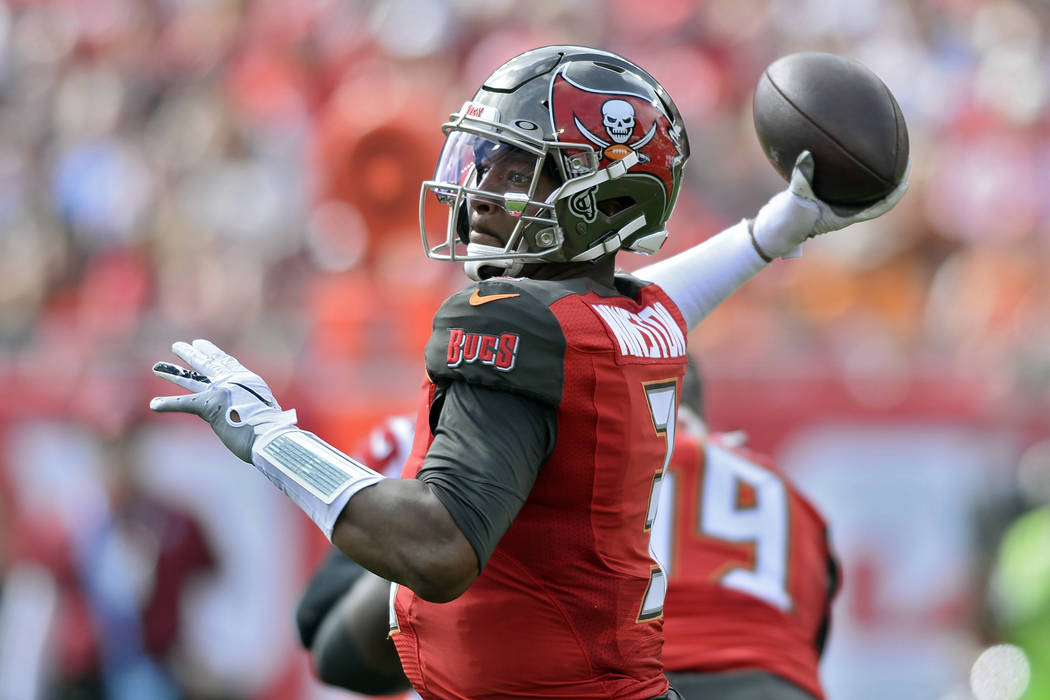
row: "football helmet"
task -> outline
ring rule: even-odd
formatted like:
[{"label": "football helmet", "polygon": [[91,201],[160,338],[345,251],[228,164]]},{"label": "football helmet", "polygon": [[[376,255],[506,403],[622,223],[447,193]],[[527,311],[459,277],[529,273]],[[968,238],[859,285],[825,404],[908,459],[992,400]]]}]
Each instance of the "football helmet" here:
[{"label": "football helmet", "polygon": [[[681,116],[664,88],[642,68],[613,53],[580,46],[549,46],[525,52],[502,65],[442,128],[447,137],[432,179],[422,183],[419,208],[421,233],[427,256],[438,260],[467,261],[467,275],[480,280],[481,267],[492,267],[503,274],[515,275],[525,263],[595,261],[620,249],[649,254],[658,251],[667,235],[665,224],[673,211],[690,147]],[[470,202],[476,198],[501,207],[516,221],[504,247],[470,242]],[[430,211],[436,206],[448,206],[444,231],[428,231],[427,221],[442,220]],[[482,178],[486,172],[512,162],[511,176]],[[536,189],[543,176],[557,185],[545,196]]]}]

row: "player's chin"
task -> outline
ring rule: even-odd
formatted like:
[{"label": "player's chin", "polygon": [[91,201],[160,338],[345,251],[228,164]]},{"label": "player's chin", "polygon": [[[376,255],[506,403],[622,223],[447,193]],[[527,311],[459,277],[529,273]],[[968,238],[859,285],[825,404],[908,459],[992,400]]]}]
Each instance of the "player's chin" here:
[{"label": "player's chin", "polygon": [[469,242],[468,247],[473,246],[473,247],[480,246],[503,249],[507,243],[495,235],[487,232],[483,232],[475,230],[471,230],[468,238]]}]

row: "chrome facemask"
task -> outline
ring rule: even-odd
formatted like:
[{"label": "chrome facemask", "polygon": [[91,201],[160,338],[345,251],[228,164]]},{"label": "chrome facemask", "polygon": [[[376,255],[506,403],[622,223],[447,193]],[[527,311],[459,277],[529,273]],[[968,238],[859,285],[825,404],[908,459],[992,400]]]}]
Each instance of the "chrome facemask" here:
[{"label": "chrome facemask", "polygon": [[[443,129],[447,138],[432,179],[422,183],[419,209],[421,234],[426,255],[432,259],[468,262],[467,272],[473,279],[485,265],[505,270],[504,274],[515,274],[526,262],[539,262],[560,249],[564,239],[557,222],[554,205],[563,189],[559,187],[544,200],[535,199],[535,194],[547,158],[555,158],[556,171],[563,182],[598,170],[599,155],[593,150],[579,144],[559,144],[541,140],[520,129],[499,123],[497,110],[468,103]],[[501,208],[517,221],[502,247],[469,243],[469,201],[483,199]],[[439,219],[432,210],[439,206],[448,207],[444,231],[428,231],[427,220]],[[573,149],[572,155],[563,159],[558,151],[568,146]]]}]

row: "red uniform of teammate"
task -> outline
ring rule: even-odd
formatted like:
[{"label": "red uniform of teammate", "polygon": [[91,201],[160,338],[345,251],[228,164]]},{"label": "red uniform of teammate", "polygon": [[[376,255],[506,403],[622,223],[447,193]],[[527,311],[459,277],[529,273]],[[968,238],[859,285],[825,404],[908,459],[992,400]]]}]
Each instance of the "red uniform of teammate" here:
[{"label": "red uniform of teammate", "polygon": [[[839,584],[838,568],[831,551],[824,519],[763,456],[732,446],[722,435],[697,435],[680,427],[673,458],[662,482],[660,514],[653,532],[653,545],[670,580],[665,606],[663,660],[670,679],[684,697],[713,697],[714,683],[719,684],[718,698],[728,696],[727,687],[763,685],[762,697],[807,697],[788,689],[772,691],[783,679],[815,698],[824,698],[817,670],[829,623],[829,606]],[[709,675],[744,671],[762,672],[749,678]]]}]

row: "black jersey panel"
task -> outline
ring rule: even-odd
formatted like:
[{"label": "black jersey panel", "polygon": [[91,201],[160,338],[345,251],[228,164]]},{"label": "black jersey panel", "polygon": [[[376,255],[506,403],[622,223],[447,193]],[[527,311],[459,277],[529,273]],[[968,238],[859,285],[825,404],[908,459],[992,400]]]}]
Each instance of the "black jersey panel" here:
[{"label": "black jersey panel", "polygon": [[457,380],[443,388],[442,407],[436,421],[434,440],[416,477],[431,486],[475,551],[481,570],[527,498],[543,464],[553,451],[556,437],[556,412],[553,407],[516,393],[495,390]]},{"label": "black jersey panel", "polygon": [[566,342],[561,326],[549,307],[555,299],[574,292],[558,283],[528,284],[528,280],[497,278],[472,285],[450,297],[435,314],[433,332],[426,348],[426,364],[429,375],[437,383],[460,380],[494,389],[523,395],[552,406],[557,406],[561,399]]}]

